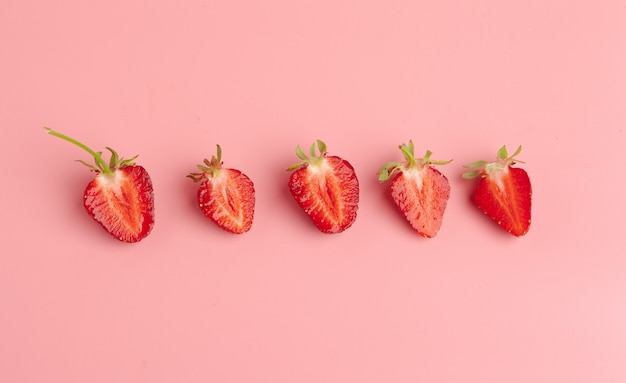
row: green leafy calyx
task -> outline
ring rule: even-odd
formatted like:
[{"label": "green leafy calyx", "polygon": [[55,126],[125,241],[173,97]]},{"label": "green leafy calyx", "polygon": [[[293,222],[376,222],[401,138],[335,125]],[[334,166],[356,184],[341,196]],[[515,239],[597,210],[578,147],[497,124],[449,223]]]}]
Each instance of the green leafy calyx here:
[{"label": "green leafy calyx", "polygon": [[381,167],[378,172],[378,178],[381,183],[392,178],[397,172],[404,171],[414,168],[421,169],[427,166],[434,165],[444,165],[449,163],[453,160],[435,160],[431,159],[432,152],[428,149],[424,157],[416,159],[414,153],[414,143],[410,139],[408,144],[399,145],[399,148],[405,158],[405,162],[388,162]]},{"label": "green leafy calyx", "polygon": [[466,179],[471,179],[480,176],[484,176],[508,168],[518,162],[524,163],[516,158],[521,152],[522,148],[521,144],[514,153],[510,157],[504,144],[498,151],[496,157],[496,161],[488,162],[483,160],[464,165],[465,168],[479,168],[462,174],[462,177]]},{"label": "green leafy calyx", "polygon": [[[320,140],[316,140],[316,142],[311,145],[309,151],[309,157],[298,145],[296,148],[296,154],[302,161],[299,162],[292,165],[287,168],[287,171],[292,171],[303,166],[313,165],[314,166],[319,165],[323,160],[326,155],[326,144]],[[316,146],[318,153],[320,154],[316,154]]]},{"label": "green leafy calyx", "polygon": [[217,148],[217,154],[212,156],[210,162],[208,159],[204,159],[203,164],[198,164],[197,167],[201,172],[196,172],[190,173],[187,177],[192,179],[194,182],[198,182],[206,178],[214,178],[218,176],[223,164],[221,157],[222,157],[222,151],[220,146],[218,143]]}]

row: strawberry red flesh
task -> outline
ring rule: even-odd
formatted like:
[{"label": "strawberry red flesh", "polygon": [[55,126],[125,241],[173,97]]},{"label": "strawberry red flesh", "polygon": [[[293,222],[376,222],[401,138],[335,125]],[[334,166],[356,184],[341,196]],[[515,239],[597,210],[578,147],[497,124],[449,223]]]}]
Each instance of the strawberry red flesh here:
[{"label": "strawberry red flesh", "polygon": [[304,162],[291,166],[288,170],[294,170],[288,183],[290,192],[299,206],[321,232],[330,234],[343,232],[355,222],[357,214],[359,199],[359,183],[354,169],[350,163],[337,156],[326,156],[325,143],[318,141],[320,156],[315,156],[313,145],[311,149],[311,158],[306,157],[298,147],[297,151],[298,155]]},{"label": "strawberry red flesh", "polygon": [[290,192],[303,211],[308,215],[319,230],[325,233],[339,233],[350,227],[356,218],[359,199],[359,185],[353,168],[347,161],[335,156],[329,156],[324,158],[319,165],[308,165],[293,172],[290,178]]},{"label": "strawberry red flesh", "polygon": [[481,211],[509,233],[515,236],[523,236],[529,231],[531,220],[531,203],[532,191],[530,179],[526,171],[520,168],[512,167],[518,162],[515,158],[521,151],[521,145],[513,155],[509,157],[505,146],[502,146],[498,152],[496,162],[479,161],[464,166],[479,169],[463,174],[463,178],[472,178],[480,176],[480,180],[473,194],[473,201]]},{"label": "strawberry red flesh", "polygon": [[146,237],[154,226],[154,203],[151,180],[145,169],[140,166],[130,166],[118,169],[107,175],[100,174],[88,184],[84,194],[84,206],[91,217],[103,226],[106,231],[123,242],[136,242]]},{"label": "strawberry red flesh", "polygon": [[255,191],[253,183],[245,174],[238,170],[222,167],[221,155],[222,155],[221,147],[217,144],[217,155],[212,156],[211,160],[205,159],[203,164],[197,166],[201,173],[192,173],[187,176],[195,182],[200,182],[197,197],[198,204],[204,215],[226,231],[237,234],[241,234],[250,230],[253,222],[255,203]]},{"label": "strawberry red flesh", "polygon": [[249,178],[239,171],[234,169],[222,169],[217,177],[211,178],[206,178],[201,184],[198,190],[198,202],[203,214],[224,229],[233,233],[243,233],[249,231],[252,226],[255,200],[255,195],[253,183]]},{"label": "strawberry red flesh", "polygon": [[429,157],[433,154],[428,150],[423,158],[414,158],[414,143],[410,140],[408,144],[403,144],[399,146],[405,158],[404,162],[388,162],[380,168],[378,173],[380,182],[391,180],[388,189],[393,200],[414,230],[424,237],[429,238],[436,236],[442,224],[444,214],[450,195],[450,189],[449,180],[438,170],[432,165],[445,165],[452,160],[433,160]]},{"label": "strawberry red flesh", "polygon": [[437,234],[442,224],[444,214],[450,194],[450,186],[447,178],[436,169],[428,166],[421,170],[408,171],[398,174],[392,181],[390,185],[390,194],[394,201],[409,223],[418,233],[427,238],[432,238]]},{"label": "strawberry red flesh", "polygon": [[487,175],[481,179],[474,194],[474,201],[476,205],[506,231],[516,236],[522,236],[528,232],[531,220],[531,184],[527,173],[524,169],[518,168],[508,168],[503,174],[495,175]]}]

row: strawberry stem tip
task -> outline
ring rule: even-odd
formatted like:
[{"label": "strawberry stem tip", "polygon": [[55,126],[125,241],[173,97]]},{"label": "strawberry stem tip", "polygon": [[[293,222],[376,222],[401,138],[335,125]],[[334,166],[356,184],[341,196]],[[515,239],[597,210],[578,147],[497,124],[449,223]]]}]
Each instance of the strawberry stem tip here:
[{"label": "strawberry stem tip", "polygon": [[93,170],[103,174],[111,174],[114,170],[135,165],[134,161],[137,157],[137,156],[127,159],[120,158],[116,151],[109,147],[105,147],[111,154],[109,164],[106,163],[102,157],[102,151],[96,152],[84,144],[70,137],[44,126],[48,133],[71,143],[81,148],[93,156],[96,166],[94,166],[82,160],[77,160],[77,161]]},{"label": "strawberry stem tip", "polygon": [[[315,165],[320,163],[326,155],[326,144],[320,140],[316,140],[316,142],[311,145],[309,152],[311,157],[307,156],[299,146],[296,147],[296,155],[303,161],[292,165],[287,168],[287,171],[291,171],[305,165]],[[316,143],[319,154],[320,155],[316,155]]]},{"label": "strawberry stem tip", "polygon": [[223,162],[221,158],[222,158],[222,150],[219,144],[215,146],[217,146],[216,155],[212,156],[210,162],[206,157],[203,161],[203,164],[198,164],[197,167],[201,172],[193,172],[186,176],[191,179],[195,182],[198,182],[208,177],[213,178],[217,177],[222,167]]},{"label": "strawberry stem tip", "polygon": [[480,168],[462,174],[462,177],[466,179],[472,179],[480,175],[491,172],[497,169],[502,169],[513,165],[518,162],[523,163],[523,161],[517,160],[516,156],[520,154],[522,150],[521,144],[512,155],[508,156],[506,145],[503,145],[498,151],[496,157],[497,157],[496,161],[492,162],[481,160],[469,164],[463,165],[466,168]]},{"label": "strawberry stem tip", "polygon": [[420,169],[431,164],[436,165],[445,165],[451,162],[452,160],[431,160],[432,151],[427,150],[424,157],[416,159],[414,153],[414,143],[410,139],[408,144],[399,145],[399,148],[405,158],[405,162],[388,162],[381,167],[378,172],[378,178],[379,182],[385,182],[394,176],[397,172],[414,168],[418,168]]}]

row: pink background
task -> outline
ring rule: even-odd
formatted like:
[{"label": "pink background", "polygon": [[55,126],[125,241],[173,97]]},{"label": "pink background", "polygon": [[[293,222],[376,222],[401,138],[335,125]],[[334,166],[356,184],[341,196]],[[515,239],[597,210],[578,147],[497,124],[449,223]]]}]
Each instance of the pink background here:
[{"label": "pink background", "polygon": [[[0,205],[0,382],[626,382],[626,242],[624,169],[626,110],[626,3],[622,1],[517,1],[289,1],[55,1],[5,0],[0,7],[0,117],[3,169]],[[157,224],[148,239],[133,245],[116,242],[86,215],[81,204],[82,191],[92,175],[74,159],[90,160],[83,151],[45,133],[42,126],[52,127],[100,150],[109,145],[128,157],[136,154],[154,179]],[[294,149],[318,139],[354,165],[361,183],[361,202],[357,221],[348,231],[334,236],[318,233],[287,194],[287,167],[297,160]],[[386,197],[374,174],[382,163],[402,158],[396,146],[413,138],[419,155],[430,148],[437,159],[455,159],[441,170],[451,179],[452,195],[439,236],[429,240],[416,236]],[[502,144],[525,147],[520,157],[534,184],[533,224],[527,236],[518,239],[505,234],[468,201],[474,183],[460,178],[463,163],[492,158]],[[184,176],[213,152],[217,143],[223,145],[225,165],[247,172],[257,187],[257,211],[252,231],[238,237],[219,230],[195,206],[196,185]]]}]

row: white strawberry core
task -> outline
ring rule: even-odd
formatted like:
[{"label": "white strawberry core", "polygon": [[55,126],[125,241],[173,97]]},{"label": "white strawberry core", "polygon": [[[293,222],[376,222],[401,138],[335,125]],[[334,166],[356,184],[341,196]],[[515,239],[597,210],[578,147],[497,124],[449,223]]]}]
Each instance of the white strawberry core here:
[{"label": "white strawberry core", "polygon": [[504,187],[502,180],[509,172],[509,168],[508,164],[503,162],[498,161],[496,162],[492,162],[485,165],[485,171],[488,176],[491,180],[495,182],[499,189],[503,189]]},{"label": "white strawberry core", "polygon": [[423,181],[423,174],[422,169],[415,167],[411,167],[411,168],[403,170],[403,174],[405,178],[412,180],[416,185],[419,191],[420,190],[422,189]]},{"label": "white strawberry core", "polygon": [[310,164],[307,166],[307,170],[313,174],[315,175],[328,173],[327,172],[332,169],[328,166],[328,161],[324,158],[318,163],[314,164]]},{"label": "white strawberry core", "polygon": [[99,174],[97,178],[99,186],[108,190],[110,190],[118,194],[119,194],[121,190],[120,185],[124,183],[126,176],[121,172],[119,170],[115,170],[112,174]]}]

